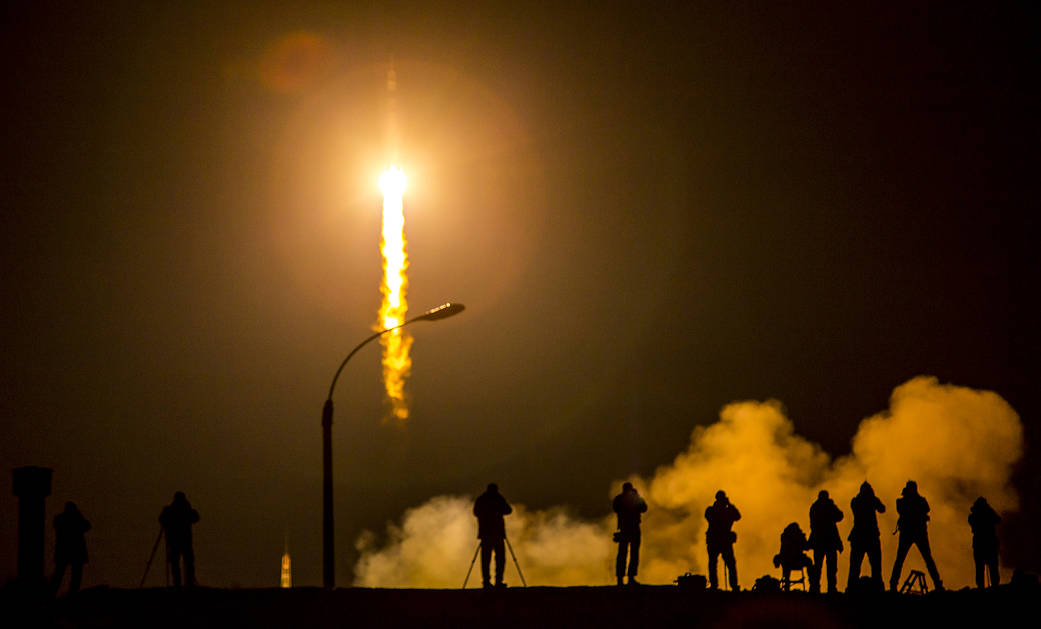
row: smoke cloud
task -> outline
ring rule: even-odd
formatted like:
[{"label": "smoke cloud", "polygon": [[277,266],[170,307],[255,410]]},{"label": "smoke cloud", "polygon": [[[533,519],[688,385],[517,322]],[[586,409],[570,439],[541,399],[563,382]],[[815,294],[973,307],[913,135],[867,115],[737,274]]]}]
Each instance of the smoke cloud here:
[{"label": "smoke cloud", "polygon": [[[640,576],[645,583],[670,583],[683,572],[706,573],[704,510],[722,488],[744,516],[734,527],[739,537],[735,547],[740,585],[748,589],[761,574],[778,575],[772,564],[783,526],[794,520],[809,532],[808,511],[819,490],[826,488],[847,517],[838,525],[844,541],[853,523],[848,503],[867,479],[888,509],[879,518],[883,548],[883,578],[888,581],[897,546],[895,501],[907,480],[914,479],[932,508],[929,532],[933,553],[946,586],[958,588],[975,582],[967,515],[974,498],[983,495],[1000,514],[1016,510],[1018,498],[1009,484],[1011,469],[1022,453],[1022,428],[1017,413],[996,393],[937,383],[935,378],[920,376],[894,389],[887,410],[863,420],[854,436],[851,455],[834,460],[818,446],[796,434],[794,425],[778,401],[730,403],[715,424],[695,427],[688,448],[648,478],[629,478],[644,495],[650,508],[644,518]],[[357,586],[459,588],[461,565],[468,564],[476,545],[476,523],[471,511],[473,496],[441,496],[406,512],[400,524],[390,526],[387,544],[378,548],[371,533],[363,534],[357,543],[361,555],[355,570]],[[597,521],[578,520],[562,508],[534,512],[515,504],[515,513],[507,518],[507,530],[528,584],[559,586],[613,584],[613,513]],[[904,576],[912,569],[925,570],[919,554],[913,549],[904,565]],[[844,586],[848,569],[848,541],[839,561],[839,584]],[[507,564],[507,580],[518,581],[511,562]],[[619,492],[621,480],[613,483],[608,495]]]}]

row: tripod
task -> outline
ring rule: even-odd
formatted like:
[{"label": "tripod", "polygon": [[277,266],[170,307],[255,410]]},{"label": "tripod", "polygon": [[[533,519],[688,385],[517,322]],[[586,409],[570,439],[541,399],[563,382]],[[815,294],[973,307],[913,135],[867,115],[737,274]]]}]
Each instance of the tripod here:
[{"label": "tripod", "polygon": [[[526,587],[526,582],[509,539],[504,536],[504,540],[512,558],[522,583],[523,587]],[[476,548],[468,570],[461,589],[465,589],[470,575],[479,552],[483,544],[480,540]]]},{"label": "tripod", "polygon": [[[144,586],[144,584],[159,545],[164,533],[163,529],[160,525],[159,533],[152,548],[150,555],[147,561],[144,573],[139,584],[139,588]],[[169,585],[169,566],[167,566],[167,585]]]}]

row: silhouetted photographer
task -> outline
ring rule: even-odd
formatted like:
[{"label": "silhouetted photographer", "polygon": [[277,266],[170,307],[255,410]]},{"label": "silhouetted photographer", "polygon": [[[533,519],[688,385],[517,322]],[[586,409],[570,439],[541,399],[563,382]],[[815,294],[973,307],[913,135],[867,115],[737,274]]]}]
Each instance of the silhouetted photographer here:
[{"label": "silhouetted photographer", "polygon": [[68,593],[71,594],[78,591],[81,583],[83,566],[88,562],[85,533],[91,529],[91,524],[83,516],[75,503],[70,501],[65,504],[64,511],[56,516],[53,521],[56,539],[54,556],[55,568],[51,584],[55,596],[59,590],[67,568],[71,568]]},{"label": "silhouetted photographer", "polygon": [[797,522],[792,522],[785,528],[780,537],[780,552],[772,558],[774,566],[782,569],[781,587],[785,592],[790,590],[791,580],[790,575],[792,571],[801,571],[807,569],[813,570],[813,562],[805,552],[810,549],[809,541]]},{"label": "silhouetted photographer", "polygon": [[483,588],[491,588],[489,570],[492,552],[495,551],[495,587],[506,587],[503,579],[505,564],[505,529],[504,516],[512,514],[512,508],[499,492],[498,487],[494,482],[487,486],[487,491],[477,498],[474,504],[473,511],[478,520],[478,537],[480,541],[480,550]]},{"label": "silhouetted photographer", "polygon": [[854,520],[852,529],[848,537],[851,545],[850,567],[847,586],[847,591],[854,587],[860,577],[861,567],[864,556],[867,555],[871,569],[871,577],[879,589],[883,588],[882,583],[880,532],[878,526],[876,513],[885,513],[885,506],[875,494],[871,485],[866,480],[860,487],[860,491],[851,501],[850,505]]},{"label": "silhouetted photographer", "polygon": [[614,534],[614,539],[618,544],[618,552],[616,562],[616,574],[618,586],[623,584],[623,577],[627,575],[629,585],[637,585],[637,576],[639,560],[639,552],[641,541],[641,532],[640,528],[641,514],[647,511],[647,504],[630,482],[625,482],[622,487],[622,492],[613,499],[612,507],[617,516],[618,531]]},{"label": "silhouetted photographer", "polygon": [[166,539],[167,560],[170,566],[174,586],[179,588],[182,584],[181,559],[184,566],[184,583],[190,586],[196,585],[194,562],[194,556],[192,538],[192,525],[199,521],[199,514],[188,502],[184,493],[179,491],[175,493],[172,503],[162,510],[159,521]]},{"label": "silhouetted photographer", "polygon": [[826,490],[821,490],[816,501],[811,506],[809,513],[811,533],[809,539],[810,546],[813,550],[814,562],[814,569],[811,573],[811,592],[820,592],[820,578],[826,562],[827,568],[827,590],[830,594],[836,591],[837,571],[837,554],[843,550],[843,544],[836,524],[843,519],[844,515],[831,498]]},{"label": "silhouetted photographer", "polygon": [[732,524],[742,518],[736,507],[731,504],[724,491],[720,490],[716,494],[715,502],[705,510],[705,517],[708,522],[708,528],[706,532],[706,541],[709,560],[709,571],[710,589],[718,589],[718,580],[717,565],[718,559],[721,555],[729,574],[729,584],[732,591],[739,591],[736,565],[736,561],[733,549],[737,536],[732,530]]},{"label": "silhouetted photographer", "polygon": [[903,562],[911,546],[917,545],[931,577],[936,590],[942,590],[943,586],[931,553],[928,537],[927,525],[930,508],[925,498],[920,495],[915,481],[909,480],[902,492],[902,497],[897,499],[896,506],[899,515],[898,522],[899,540],[897,554],[890,580],[890,589],[897,592]]},{"label": "silhouetted photographer", "polygon": [[983,497],[979,497],[971,507],[968,519],[973,535],[972,543],[976,572],[976,586],[981,589],[985,587],[985,570],[989,571],[990,581],[990,587],[996,587],[1000,582],[1000,577],[998,571],[998,557],[999,543],[996,531],[996,527],[1000,520],[1000,516],[994,511]]}]

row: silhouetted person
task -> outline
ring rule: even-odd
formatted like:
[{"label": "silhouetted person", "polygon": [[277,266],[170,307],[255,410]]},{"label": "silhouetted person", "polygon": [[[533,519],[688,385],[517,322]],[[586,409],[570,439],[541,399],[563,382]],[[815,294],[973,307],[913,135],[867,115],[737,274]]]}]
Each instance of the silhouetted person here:
[{"label": "silhouetted person", "polygon": [[860,486],[860,491],[851,501],[850,505],[853,516],[853,526],[848,538],[851,545],[850,567],[847,587],[847,591],[859,580],[863,556],[867,555],[871,569],[871,577],[881,588],[882,580],[880,535],[876,513],[885,513],[885,506],[875,494],[871,485],[866,481]]},{"label": "silhouetted person", "polygon": [[1000,580],[998,569],[998,553],[999,545],[995,527],[1000,521],[1000,516],[994,511],[983,497],[979,497],[971,507],[968,519],[973,535],[972,544],[976,570],[976,586],[981,589],[985,587],[985,569],[989,569],[991,587],[999,586]]},{"label": "silhouetted person", "polygon": [[827,568],[827,590],[830,594],[836,591],[837,569],[837,553],[843,551],[843,545],[836,524],[843,519],[844,515],[831,498],[826,490],[821,490],[816,501],[811,506],[809,513],[811,533],[809,539],[810,546],[813,550],[814,560],[814,569],[811,573],[811,592],[820,592],[820,580],[822,571],[826,562]]},{"label": "silhouetted person", "polygon": [[706,540],[709,559],[709,567],[710,589],[718,589],[717,560],[721,554],[726,567],[729,572],[729,583],[732,591],[739,591],[736,566],[736,561],[733,550],[733,546],[737,538],[736,533],[731,530],[732,524],[742,518],[736,507],[731,504],[724,491],[720,490],[716,494],[716,501],[705,510],[705,517],[708,522],[708,528],[706,532]]},{"label": "silhouetted person", "polygon": [[897,591],[903,562],[911,545],[917,545],[932,579],[936,590],[942,590],[943,586],[930,550],[927,528],[930,508],[926,500],[918,493],[916,481],[909,480],[902,492],[902,497],[897,499],[896,506],[899,515],[898,522],[899,538],[897,554],[890,580],[890,590]]},{"label": "silhouetted person", "polygon": [[792,522],[785,528],[780,537],[780,551],[773,559],[774,566],[782,568],[782,588],[787,592],[790,588],[790,571],[801,571],[808,568],[812,571],[813,563],[805,551],[809,550],[810,546],[805,534],[797,522]]},{"label": "silhouetted person", "polygon": [[[618,532],[614,535],[619,547],[616,562],[616,574],[618,586],[623,584],[623,578],[627,573],[629,585],[637,585],[636,577],[638,569],[641,534],[640,526],[641,514],[647,511],[647,504],[630,482],[625,482],[622,488],[622,492],[613,499],[612,507],[617,516]],[[626,572],[626,563],[628,555],[628,571]]]},{"label": "silhouetted person", "polygon": [[88,560],[85,538],[85,533],[91,529],[91,524],[83,517],[75,502],[66,502],[64,511],[56,516],[53,520],[56,538],[54,558],[55,564],[55,571],[52,577],[52,590],[56,595],[63,580],[66,569],[71,567],[69,590],[70,594],[78,591],[81,583],[83,566]]},{"label": "silhouetted person", "polygon": [[194,558],[192,539],[192,525],[199,521],[199,514],[188,502],[184,493],[179,491],[175,493],[172,503],[163,509],[159,518],[166,540],[167,560],[170,565],[175,587],[182,586],[180,559],[183,559],[184,569],[184,583],[190,586],[195,585]]},{"label": "silhouetted person", "polygon": [[512,513],[512,508],[499,492],[496,484],[492,483],[487,486],[487,491],[477,498],[474,504],[473,511],[478,520],[478,538],[480,538],[482,579],[483,587],[491,588],[489,566],[493,549],[495,553],[495,587],[504,587],[505,549],[504,543],[506,536],[505,531],[504,516]]}]

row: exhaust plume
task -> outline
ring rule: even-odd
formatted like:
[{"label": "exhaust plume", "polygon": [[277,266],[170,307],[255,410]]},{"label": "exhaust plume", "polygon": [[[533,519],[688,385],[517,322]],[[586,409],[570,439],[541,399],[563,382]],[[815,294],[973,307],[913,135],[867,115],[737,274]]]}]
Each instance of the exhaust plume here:
[{"label": "exhaust plume", "polygon": [[[793,520],[809,531],[808,510],[820,489],[827,489],[847,517],[838,525],[846,548],[839,558],[839,587],[844,588],[847,576],[849,546],[846,539],[853,522],[848,503],[865,479],[871,483],[888,510],[879,516],[883,553],[883,580],[887,583],[896,552],[896,500],[907,480],[914,479],[931,506],[929,533],[933,554],[946,586],[957,588],[974,583],[974,569],[967,515],[972,502],[982,494],[1000,514],[1017,509],[1017,497],[1009,482],[1012,466],[1022,454],[1022,426],[1014,409],[996,393],[938,383],[934,377],[916,377],[893,390],[888,409],[862,421],[852,441],[852,453],[835,461],[817,445],[801,437],[777,400],[736,402],[725,406],[715,424],[695,427],[688,448],[648,479],[629,478],[644,495],[650,508],[644,518],[640,573],[641,582],[668,584],[684,572],[707,573],[704,510],[723,488],[744,517],[733,527],[739,538],[735,547],[740,585],[748,589],[761,574],[778,575],[772,564],[783,528]],[[477,544],[471,497],[441,496],[406,512],[401,524],[390,526],[388,545],[377,549],[369,532],[358,540],[361,556],[355,570],[357,586],[457,588]],[[535,585],[599,585],[614,583],[613,513],[595,521],[579,521],[560,508],[535,512],[515,504],[515,513],[507,519],[507,529],[528,582]],[[912,549],[902,573],[924,568],[919,553]],[[620,490],[622,479],[613,483],[604,502]],[[1002,567],[1002,581],[1008,580],[1010,568]],[[514,568],[507,562],[508,578]]]},{"label": "exhaust plume", "polygon": [[[380,249],[383,263],[382,298],[376,330],[392,328],[405,322],[407,311],[408,261],[404,231],[403,194],[406,184],[405,174],[393,164],[382,175],[379,182],[383,197],[383,207]],[[404,388],[411,366],[410,349],[413,338],[401,328],[381,336],[383,376],[390,417],[403,421],[408,418],[409,410]]]}]

